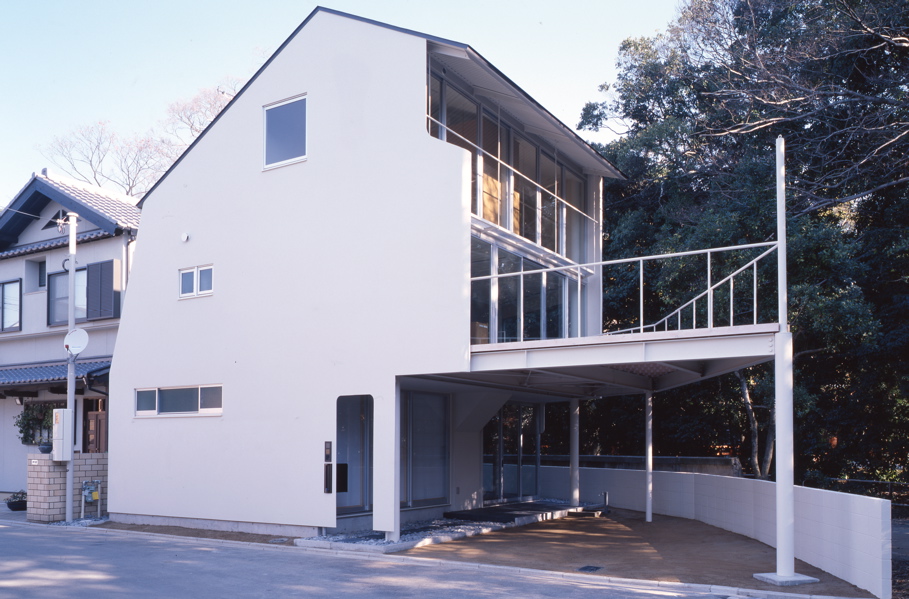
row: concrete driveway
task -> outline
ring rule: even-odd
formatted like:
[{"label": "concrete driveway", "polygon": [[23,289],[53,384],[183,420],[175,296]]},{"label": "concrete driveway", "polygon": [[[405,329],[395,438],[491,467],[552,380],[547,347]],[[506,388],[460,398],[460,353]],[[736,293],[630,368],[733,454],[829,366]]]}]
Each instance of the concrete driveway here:
[{"label": "concrete driveway", "polygon": [[671,582],[678,582],[810,595],[822,595],[846,597],[873,597],[873,595],[804,562],[796,561],[796,572],[818,578],[821,582],[791,587],[780,587],[761,582],[753,577],[754,573],[773,572],[776,568],[774,549],[755,540],[692,520],[656,515],[652,523],[645,523],[643,513],[613,509],[607,516],[599,518],[571,518],[551,520],[440,544],[408,550],[403,555],[565,572],[585,571],[595,576]]},{"label": "concrete driveway", "polygon": [[190,539],[138,533],[0,522],[0,599],[69,599],[190,597],[194,599],[279,597],[460,598],[524,597],[662,599],[666,596],[719,599],[716,595],[695,591],[638,588],[632,585],[609,584],[596,577],[525,572],[510,568],[480,567],[403,557],[349,553],[342,555],[298,548],[197,538]]}]

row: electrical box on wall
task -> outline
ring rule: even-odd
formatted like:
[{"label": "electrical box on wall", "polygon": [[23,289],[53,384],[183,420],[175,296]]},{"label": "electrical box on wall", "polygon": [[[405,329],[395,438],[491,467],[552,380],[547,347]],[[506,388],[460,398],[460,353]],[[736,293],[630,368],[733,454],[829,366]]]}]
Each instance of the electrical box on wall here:
[{"label": "electrical box on wall", "polygon": [[52,460],[57,461],[71,461],[73,456],[73,410],[69,409],[53,409],[53,443]]}]

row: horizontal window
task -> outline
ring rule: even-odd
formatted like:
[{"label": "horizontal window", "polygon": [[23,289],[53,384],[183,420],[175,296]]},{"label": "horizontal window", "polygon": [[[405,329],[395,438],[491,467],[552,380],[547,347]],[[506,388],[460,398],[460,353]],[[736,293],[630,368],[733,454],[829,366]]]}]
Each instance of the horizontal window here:
[{"label": "horizontal window", "polygon": [[136,414],[141,416],[179,414],[220,414],[222,410],[222,386],[198,386],[196,387],[187,387],[144,389],[136,390]]},{"label": "horizontal window", "polygon": [[179,297],[183,298],[203,296],[212,294],[213,290],[213,267],[209,265],[190,268],[179,270]]}]

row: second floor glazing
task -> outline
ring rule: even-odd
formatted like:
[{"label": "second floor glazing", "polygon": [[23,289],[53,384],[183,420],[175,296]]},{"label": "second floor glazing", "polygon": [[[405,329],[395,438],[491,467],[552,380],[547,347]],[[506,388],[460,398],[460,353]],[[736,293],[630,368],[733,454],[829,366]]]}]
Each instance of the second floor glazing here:
[{"label": "second floor glazing", "polygon": [[543,139],[527,131],[523,125],[499,108],[465,92],[467,85],[458,83],[451,75],[434,72],[429,77],[428,128],[431,135],[467,150],[472,154],[471,209],[475,216],[513,235],[518,243],[529,242],[571,262],[582,262],[588,260],[586,238],[596,221],[589,204],[585,177],[579,168],[559,154],[557,150]]}]

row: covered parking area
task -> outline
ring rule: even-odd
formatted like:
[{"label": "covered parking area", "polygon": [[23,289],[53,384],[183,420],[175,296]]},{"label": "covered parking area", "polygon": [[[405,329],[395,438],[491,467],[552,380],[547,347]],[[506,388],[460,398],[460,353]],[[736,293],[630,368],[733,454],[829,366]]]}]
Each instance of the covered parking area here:
[{"label": "covered parking area", "polygon": [[[645,522],[654,521],[653,426],[652,397],[657,393],[772,360],[777,364],[777,484],[774,507],[777,571],[761,575],[763,580],[786,586],[814,580],[795,573],[795,539],[793,483],[791,335],[776,323],[652,332],[637,332],[614,335],[471,346],[470,371],[407,377],[401,383],[411,388],[443,389],[456,396],[467,392],[475,398],[470,409],[456,417],[455,426],[468,421],[485,425],[504,404],[535,406],[553,402],[569,402],[570,463],[565,494],[573,507],[580,504],[582,492],[579,447],[579,404],[580,400],[640,393],[645,406],[645,474],[639,492],[644,499]],[[494,468],[492,486],[487,478],[484,491],[487,500],[503,470]],[[527,496],[527,488],[519,482],[516,497]],[[539,459],[536,455],[535,483],[539,490]],[[499,482],[498,499],[505,495]]]}]

